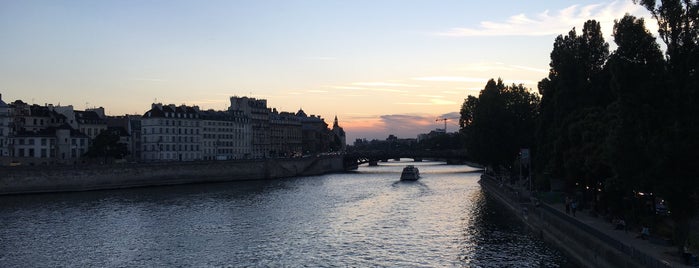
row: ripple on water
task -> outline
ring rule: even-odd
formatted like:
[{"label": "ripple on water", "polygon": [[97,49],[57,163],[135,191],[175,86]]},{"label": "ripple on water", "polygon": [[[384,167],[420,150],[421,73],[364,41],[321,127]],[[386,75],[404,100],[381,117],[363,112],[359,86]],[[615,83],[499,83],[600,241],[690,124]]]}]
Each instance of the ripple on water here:
[{"label": "ripple on water", "polygon": [[440,165],[433,162],[409,163],[419,166],[423,177],[417,182],[406,183],[398,181],[404,163],[390,162],[376,168],[362,167],[353,173],[277,180],[177,186],[79,193],[0,197],[0,261],[4,267],[104,266],[111,267],[149,266],[260,267],[316,267],[339,266],[364,267],[443,267],[447,266],[480,267],[552,267],[569,265],[567,259],[555,250],[528,234],[498,204],[482,193],[477,182],[479,173],[470,173],[469,167]]}]

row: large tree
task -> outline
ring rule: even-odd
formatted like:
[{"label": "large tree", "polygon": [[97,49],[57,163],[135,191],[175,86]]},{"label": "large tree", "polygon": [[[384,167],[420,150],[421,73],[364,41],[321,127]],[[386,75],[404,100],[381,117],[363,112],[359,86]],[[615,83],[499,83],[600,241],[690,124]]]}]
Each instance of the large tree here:
[{"label": "large tree", "polygon": [[664,119],[669,117],[667,91],[664,85],[666,80],[665,65],[661,50],[654,37],[645,27],[644,20],[628,15],[614,23],[614,40],[618,47],[611,56],[607,64],[611,74],[610,87],[615,96],[615,102],[610,108],[610,112],[616,115],[611,126],[612,132],[609,139],[610,153],[618,185],[623,185],[623,189],[647,192],[654,191],[656,177],[662,175],[654,166],[654,159],[662,150],[660,145],[664,142],[658,137],[663,128]]},{"label": "large tree", "polygon": [[490,79],[478,97],[469,96],[462,105],[460,122],[467,141],[466,146],[468,152],[475,160],[485,165],[510,167],[516,158],[520,148],[528,148],[532,146],[535,123],[537,114],[538,96],[521,85],[505,86],[501,79],[496,80]]},{"label": "large tree", "polygon": [[[570,186],[581,183],[585,177],[597,176],[599,169],[591,170],[580,165],[577,153],[587,151],[592,144],[582,139],[577,139],[571,135],[571,126],[577,124],[577,120],[590,120],[582,114],[591,109],[604,109],[612,100],[612,95],[607,86],[609,77],[604,65],[609,56],[609,45],[604,41],[599,22],[591,20],[584,23],[582,32],[579,36],[574,27],[566,36],[560,35],[556,38],[551,54],[550,71],[548,77],[539,82],[539,92],[542,96],[540,110],[541,116],[538,124],[537,135],[537,147],[535,153],[535,167],[538,173],[554,178],[564,178]],[[595,138],[603,135],[595,133]],[[595,146],[604,146],[603,142]],[[602,151],[600,147],[593,151]],[[602,131],[606,128],[595,128]]]},{"label": "large tree", "polygon": [[665,124],[657,137],[656,147],[660,149],[654,160],[655,171],[663,171],[656,180],[661,195],[668,199],[672,215],[676,222],[675,240],[678,246],[682,247],[688,236],[689,228],[689,220],[696,212],[696,200],[699,184],[699,125],[699,2],[690,0],[664,0],[660,1],[646,0],[639,0],[640,4],[647,8],[658,22],[660,36],[666,46],[666,60],[667,78],[663,87],[667,89],[666,97],[669,101],[665,109],[670,112],[664,119]]}]

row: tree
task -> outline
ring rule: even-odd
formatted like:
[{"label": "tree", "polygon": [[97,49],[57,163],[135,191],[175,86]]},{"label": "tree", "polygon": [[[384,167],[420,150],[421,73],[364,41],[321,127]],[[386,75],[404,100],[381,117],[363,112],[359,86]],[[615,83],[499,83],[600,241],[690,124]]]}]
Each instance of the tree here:
[{"label": "tree", "polygon": [[510,167],[515,159],[520,148],[528,148],[532,146],[534,127],[536,120],[539,99],[537,95],[530,92],[521,85],[505,86],[500,78],[497,82],[491,78],[477,97],[469,96],[462,106],[460,122],[462,126],[462,131],[466,138],[466,148],[472,158],[485,165]]},{"label": "tree", "polygon": [[654,168],[659,177],[657,182],[660,194],[667,199],[672,213],[673,218],[676,222],[675,241],[680,248],[684,245],[689,235],[689,219],[696,214],[697,187],[699,189],[699,138],[699,103],[699,5],[698,1],[664,0],[659,2],[651,0],[639,0],[638,3],[647,8],[658,22],[660,36],[667,47],[666,54],[666,60],[667,78],[663,87],[667,89],[668,105],[663,108],[670,112],[664,119],[664,123],[656,139],[654,146],[660,150],[655,157]]},{"label": "tree", "polygon": [[128,150],[126,144],[120,142],[120,137],[117,131],[110,130],[106,130],[101,133],[93,140],[91,145],[89,149],[86,153],[86,156],[94,158],[103,158],[106,160],[107,158],[118,159],[122,159],[128,154]]},{"label": "tree", "polygon": [[473,114],[475,110],[478,103],[478,98],[470,95],[464,101],[460,110],[460,121],[459,119],[460,130],[463,132],[467,127],[471,125],[473,118]]},{"label": "tree", "polygon": [[616,115],[612,128],[609,141],[611,158],[616,160],[612,162],[617,179],[625,189],[638,191],[653,192],[655,176],[662,176],[653,167],[654,158],[660,153],[661,149],[658,145],[664,143],[659,139],[659,133],[663,128],[663,121],[668,115],[666,99],[667,90],[664,85],[666,80],[663,57],[659,45],[645,27],[643,19],[638,19],[627,14],[622,20],[615,21],[614,32],[614,40],[618,47],[616,51],[612,54],[607,64],[611,74],[610,87],[615,96],[615,103],[609,110]]},{"label": "tree", "polygon": [[[565,178],[569,186],[582,183],[581,179],[599,173],[593,170],[582,169],[576,161],[577,157],[573,155],[582,151],[590,144],[583,143],[584,139],[575,139],[569,134],[571,126],[580,123],[575,120],[587,120],[581,113],[590,109],[605,109],[613,99],[612,95],[607,86],[609,77],[604,65],[609,56],[609,45],[604,41],[599,22],[590,20],[584,23],[582,32],[579,36],[574,27],[566,36],[560,35],[556,38],[552,49],[549,75],[539,83],[539,91],[541,95],[540,116],[536,133],[537,145],[534,152],[535,166],[540,167],[536,170],[540,175],[544,174],[552,178]],[[595,128],[601,131],[606,128]]]}]

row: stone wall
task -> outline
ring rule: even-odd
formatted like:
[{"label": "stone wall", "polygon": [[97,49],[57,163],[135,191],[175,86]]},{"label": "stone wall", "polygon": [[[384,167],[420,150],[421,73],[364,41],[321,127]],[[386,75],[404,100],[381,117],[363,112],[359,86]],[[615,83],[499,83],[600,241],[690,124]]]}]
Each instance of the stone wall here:
[{"label": "stone wall", "polygon": [[248,180],[257,180],[301,176],[319,175],[327,173],[344,171],[342,156],[324,156],[288,159],[272,159],[253,161],[213,161],[141,164],[88,165],[84,166],[34,166],[0,167],[0,195],[24,193],[54,192],[63,191],[77,191],[178,184]]},{"label": "stone wall", "polygon": [[618,250],[612,241],[606,241],[601,237],[580,226],[567,222],[565,218],[555,214],[556,210],[543,203],[538,207],[532,205],[523,194],[518,194],[513,190],[486,176],[480,180],[484,190],[489,193],[513,212],[517,219],[521,221],[536,235],[565,252],[574,262],[583,267],[661,267],[668,267],[654,259],[643,258],[636,252],[626,253]]}]

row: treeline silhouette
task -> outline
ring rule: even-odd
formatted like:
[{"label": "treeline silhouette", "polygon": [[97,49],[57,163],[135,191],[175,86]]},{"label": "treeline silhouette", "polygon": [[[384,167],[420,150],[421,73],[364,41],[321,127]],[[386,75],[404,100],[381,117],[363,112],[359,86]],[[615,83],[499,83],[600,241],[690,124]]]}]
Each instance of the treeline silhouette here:
[{"label": "treeline silhouette", "polygon": [[[699,5],[696,1],[664,1],[636,1],[648,10],[658,22],[658,35],[664,44],[664,53],[653,34],[649,32],[643,19],[628,15],[615,21],[612,38],[618,48],[610,53],[609,44],[604,40],[599,22],[592,20],[585,22],[580,33],[574,28],[565,35],[559,35],[554,41],[548,76],[538,83],[538,96],[520,85],[505,86],[501,81],[490,80],[477,97],[468,96],[461,109],[461,131],[465,137],[468,153],[483,164],[514,172],[518,167],[513,166],[520,148],[532,148],[532,174],[537,190],[548,190],[551,180],[562,180],[566,193],[582,195],[581,202],[595,213],[623,217],[636,225],[659,227],[661,220],[672,219],[671,235],[676,245],[683,248],[690,237],[690,220],[697,212],[699,177]],[[657,208],[666,205],[667,211]]]}]

